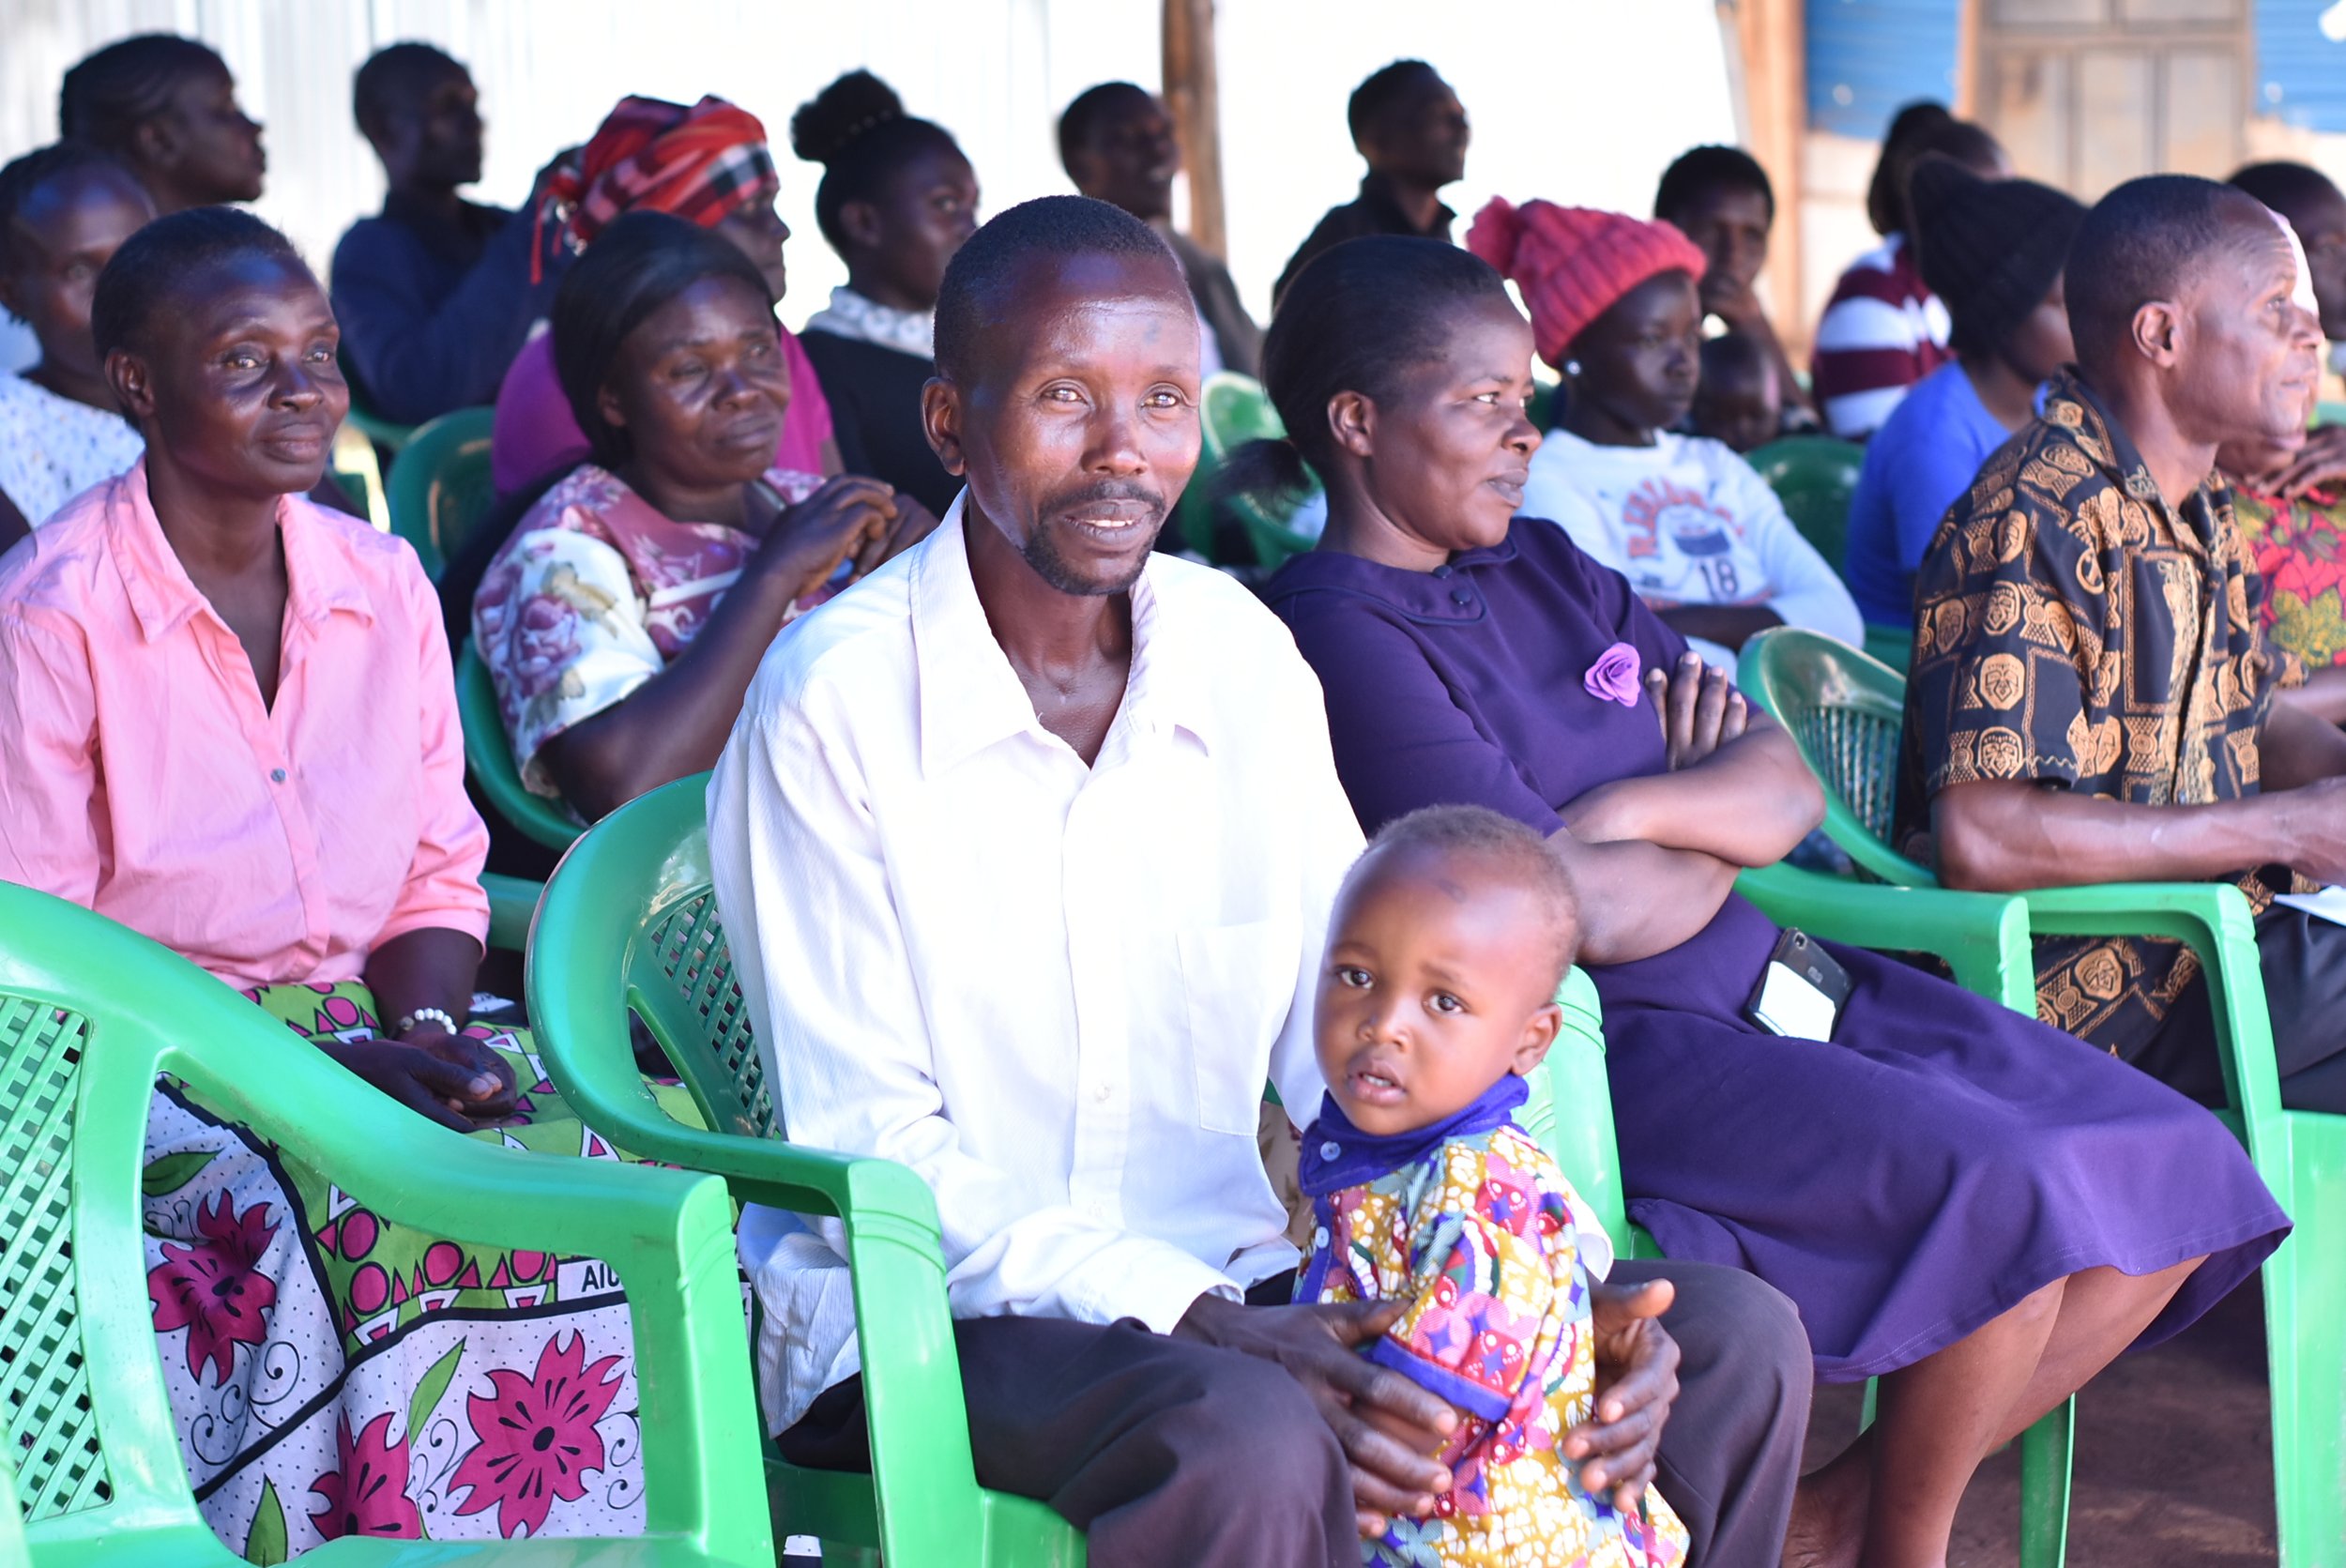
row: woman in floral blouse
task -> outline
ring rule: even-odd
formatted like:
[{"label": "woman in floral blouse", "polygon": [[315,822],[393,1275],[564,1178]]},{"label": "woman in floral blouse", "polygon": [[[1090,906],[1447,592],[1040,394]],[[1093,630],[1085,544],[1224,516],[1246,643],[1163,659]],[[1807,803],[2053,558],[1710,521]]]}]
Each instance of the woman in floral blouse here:
[{"label": "woman in floral blouse", "polygon": [[892,489],[866,477],[822,478],[768,466],[792,388],[764,278],[730,243],[671,215],[640,211],[615,221],[565,278],[552,314],[556,372],[593,455],[543,491],[488,568],[472,606],[472,637],[491,674],[523,781],[592,821],[651,788],[712,766],[765,648],[797,615],[903,543]]}]

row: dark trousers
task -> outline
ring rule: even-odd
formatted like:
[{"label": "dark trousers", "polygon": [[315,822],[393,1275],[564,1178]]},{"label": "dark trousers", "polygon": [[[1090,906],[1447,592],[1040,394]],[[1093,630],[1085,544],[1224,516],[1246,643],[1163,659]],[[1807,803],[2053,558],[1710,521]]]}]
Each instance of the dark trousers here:
[{"label": "dark trousers", "polygon": [[[1041,1499],[1087,1532],[1089,1560],[1098,1568],[1348,1568],[1361,1561],[1348,1474],[1342,1452],[1303,1390],[1281,1369],[1256,1358],[1151,1333],[1133,1322],[1102,1327],[1060,1319],[996,1317],[957,1321],[955,1331],[978,1481],[989,1488]],[[1810,1350],[1791,1302],[1754,1276],[1707,1265],[1622,1261],[1612,1277],[1622,1284],[1667,1276],[1679,1293],[1664,1322],[1681,1347],[1680,1391],[1663,1440],[1659,1486],[1692,1533],[1695,1563],[1725,1568],[1775,1563],[1780,1556],[1806,1422],[1811,1380]],[[868,1468],[868,1439],[859,1378],[829,1389],[777,1441],[792,1464],[837,1470]],[[1255,1295],[1258,1304],[1286,1299],[1285,1278]]]},{"label": "dark trousers", "polygon": [[[2346,928],[2281,906],[2256,920],[2256,940],[2273,1032],[2282,1104],[2293,1109],[2346,1115]],[[2179,997],[2162,1025],[2128,1059],[2155,1077],[2203,1104],[2220,1105],[2226,1103],[2205,978],[2200,978]]]}]

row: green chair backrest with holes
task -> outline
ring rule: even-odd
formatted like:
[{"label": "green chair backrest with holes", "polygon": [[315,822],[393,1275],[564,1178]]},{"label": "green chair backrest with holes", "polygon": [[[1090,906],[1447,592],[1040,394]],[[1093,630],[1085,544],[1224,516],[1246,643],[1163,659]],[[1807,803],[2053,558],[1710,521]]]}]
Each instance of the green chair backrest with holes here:
[{"label": "green chair backrest with holes", "polygon": [[[89,911],[21,887],[0,885],[0,1405],[33,1561],[44,1568],[115,1563],[235,1564],[200,1515],[182,1462],[147,1300],[141,1187],[146,1113],[158,1074],[169,1074],[362,1203],[389,1214],[462,1215],[472,1241],[602,1256],[617,1268],[631,1301],[643,1425],[646,1539],[626,1544],[630,1563],[771,1565],[775,1545],[762,1512],[737,1506],[759,1485],[756,1418],[724,1186],[688,1173],[513,1151],[448,1133],[370,1088],[220,982],[152,942]],[[509,1544],[401,1545],[402,1564],[452,1564],[497,1560]],[[381,1544],[348,1540],[316,1547],[318,1562],[388,1560]],[[583,1562],[594,1555],[583,1540],[576,1553],[546,1561]]]},{"label": "green chair backrest with holes", "polygon": [[1826,436],[1798,435],[1784,437],[1751,451],[1747,460],[1775,493],[1798,531],[1819,551],[1836,572],[1843,570],[1850,509],[1863,464],[1864,449],[1851,443]]},{"label": "green chair backrest with holes", "polygon": [[585,830],[556,801],[529,790],[520,777],[498,705],[493,678],[468,638],[458,656],[455,676],[467,772],[496,811],[532,841],[557,851],[566,847]]},{"label": "green chair backrest with holes", "polygon": [[494,506],[495,495],[491,467],[492,408],[457,409],[416,428],[391,465],[388,482],[391,529],[415,547],[429,577],[436,583],[469,531]]},{"label": "green chair backrest with holes", "polygon": [[[2335,1331],[2336,1303],[2346,1299],[2346,1118],[2282,1109],[2270,1022],[2248,906],[2235,887],[2211,883],[2123,883],[2034,890],[2017,895],[2036,936],[2151,936],[2185,942],[2199,955],[2228,1093],[2220,1115],[2242,1139],[2262,1177],[2293,1220],[2294,1233],[2263,1267],[2279,1522],[2285,1564],[2346,1565],[2346,1340]],[[1894,850],[1888,842],[1906,679],[1865,654],[1811,631],[1778,627],[1755,636],[1742,650],[1737,683],[1755,704],[1784,724],[1827,791],[1826,831],[1866,875],[1910,892],[1939,899],[1935,873]],[[2034,976],[2024,954],[2011,962],[2007,986],[2023,997],[2034,995]]]},{"label": "green chair backrest with holes", "polygon": [[[1201,391],[1203,449],[1217,469],[1231,451],[1252,440],[1280,438],[1287,433],[1262,385],[1249,377],[1226,371],[1209,378]],[[1311,550],[1315,540],[1287,525],[1304,496],[1232,495],[1230,504],[1245,526],[1258,563],[1265,571],[1273,570],[1290,556]]]},{"label": "green chair backrest with holes", "polygon": [[23,1514],[16,1490],[11,1457],[17,1452],[5,1428],[0,1426],[0,1568],[29,1568],[30,1558],[24,1531]]},{"label": "green chair backrest with holes", "polygon": [[[874,1477],[842,1477],[795,1469],[768,1450],[775,1532],[822,1538],[828,1561],[878,1549],[891,1562],[1071,1565],[1082,1561],[1081,1535],[1039,1504],[976,1486],[946,1301],[934,1201],[925,1184],[905,1166],[785,1145],[714,904],[704,813],[706,775],[667,784],[621,808],[577,841],[549,884],[530,945],[527,988],[538,1043],[556,1084],[579,1113],[630,1152],[725,1176],[738,1199],[844,1219],[871,1419]],[[1626,1257],[1636,1238],[1624,1219],[1594,988],[1576,970],[1558,996],[1567,1016],[1524,1121],[1556,1155]],[[642,1088],[630,1042],[629,1012],[662,1043],[713,1132],[685,1128],[668,1119]]]}]

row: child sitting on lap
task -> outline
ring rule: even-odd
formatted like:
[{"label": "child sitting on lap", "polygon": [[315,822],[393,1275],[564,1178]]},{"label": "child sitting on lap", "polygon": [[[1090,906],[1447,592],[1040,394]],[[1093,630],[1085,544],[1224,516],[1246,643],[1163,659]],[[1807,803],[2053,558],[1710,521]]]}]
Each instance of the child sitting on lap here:
[{"label": "child sitting on lap", "polygon": [[1577,1465],[1561,1453],[1564,1434],[1590,1416],[1595,1392],[1589,1283],[1610,1267],[1611,1246],[1547,1153],[1510,1119],[1562,1022],[1553,996],[1577,947],[1577,919],[1564,869],[1532,830],[1480,806],[1422,809],[1387,826],[1355,865],[1337,901],[1318,1001],[1316,1049],[1330,1090],[1302,1139],[1302,1187],[1315,1201],[1314,1250],[1297,1288],[1298,1301],[1409,1300],[1409,1308],[1365,1353],[1452,1403],[1461,1421],[1438,1455],[1455,1478],[1427,1520],[1398,1519],[1363,1548],[1367,1564],[1569,1568],[1666,1568],[1684,1560],[1686,1531],[1656,1493],[1632,1513],[1582,1488]]}]

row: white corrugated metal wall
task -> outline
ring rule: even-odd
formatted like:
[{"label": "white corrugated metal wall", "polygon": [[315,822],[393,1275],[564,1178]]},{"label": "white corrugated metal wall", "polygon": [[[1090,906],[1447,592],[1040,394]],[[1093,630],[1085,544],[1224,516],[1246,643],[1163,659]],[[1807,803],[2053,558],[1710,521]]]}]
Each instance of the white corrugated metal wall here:
[{"label": "white corrugated metal wall", "polygon": [[[491,125],[483,200],[517,202],[547,155],[586,135],[616,98],[632,91],[685,99],[714,91],[759,114],[781,144],[790,111],[840,70],[867,64],[895,85],[911,108],[954,129],[979,171],[986,210],[1066,188],[1052,136],[1057,111],[1085,85],[1120,76],[1153,85],[1160,70],[1157,0],[0,0],[0,159],[54,136],[56,83],[69,64],[102,42],[138,30],[176,29],[211,41],[237,74],[247,108],[267,124],[268,191],[259,207],[322,266],[343,228],[380,202],[379,173],[349,118],[349,74],[374,46],[410,37],[436,42],[472,66]],[[1223,0],[1219,24],[1225,161],[1233,270],[1258,311],[1285,257],[1326,206],[1347,198],[1360,171],[1344,131],[1344,98],[1369,69],[1404,54],[1431,58],[1457,85],[1477,125],[1469,177],[1450,199],[1469,214],[1492,190],[1644,210],[1661,166],[1687,145],[1734,138],[1722,45],[1712,0],[1429,5],[1423,0]],[[815,171],[779,149],[785,218],[793,225],[792,294],[782,313],[794,324],[817,308],[841,273],[812,224]]]}]

